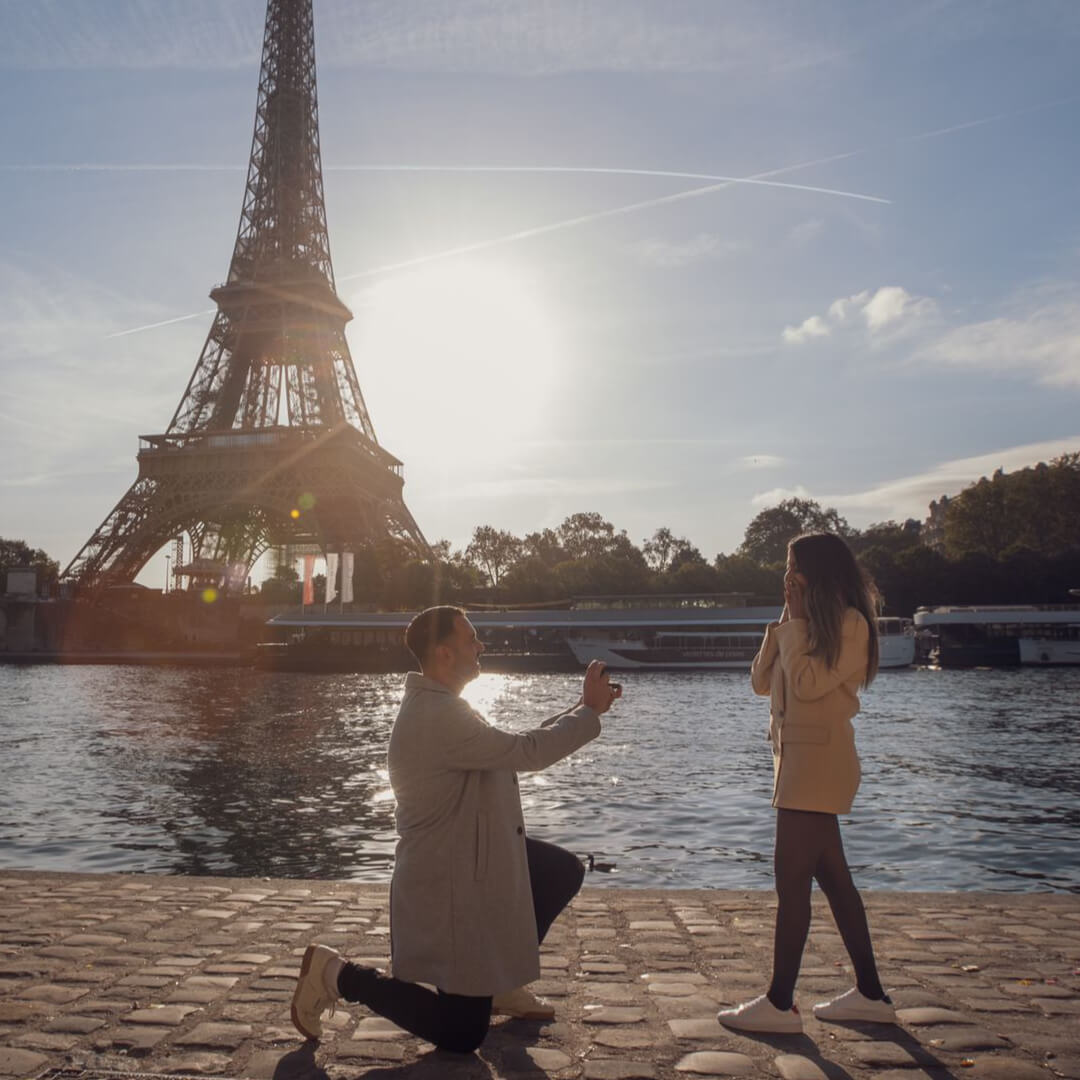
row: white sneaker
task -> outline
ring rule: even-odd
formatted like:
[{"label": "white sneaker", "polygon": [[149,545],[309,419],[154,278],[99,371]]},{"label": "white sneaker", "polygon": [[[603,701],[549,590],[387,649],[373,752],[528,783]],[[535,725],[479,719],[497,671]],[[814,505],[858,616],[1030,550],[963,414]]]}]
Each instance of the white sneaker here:
[{"label": "white sneaker", "polygon": [[493,996],[492,1013],[496,1015],[504,1015],[514,1018],[532,1020],[553,1020],[555,1015],[554,1007],[536,996],[524,986]]},{"label": "white sneaker", "polygon": [[752,1000],[733,1008],[721,1010],[717,1013],[717,1019],[720,1024],[731,1029],[763,1033],[797,1034],[803,1032],[803,1023],[797,1007],[793,1006],[790,1010],[780,1010],[771,1003],[766,995],[762,995]]},{"label": "white sneaker", "polygon": [[818,1003],[813,1006],[813,1013],[816,1018],[825,1021],[862,1021],[888,1023],[896,1023],[896,1013],[894,1005],[888,996],[878,1000],[868,998],[854,987],[829,1002]]},{"label": "white sneaker", "polygon": [[304,954],[291,1006],[291,1019],[298,1031],[308,1039],[317,1040],[322,1036],[321,1014],[328,1009],[332,1015],[339,996],[335,987],[331,987],[328,968],[334,972],[334,983],[343,959],[336,951],[324,945],[309,945]]}]

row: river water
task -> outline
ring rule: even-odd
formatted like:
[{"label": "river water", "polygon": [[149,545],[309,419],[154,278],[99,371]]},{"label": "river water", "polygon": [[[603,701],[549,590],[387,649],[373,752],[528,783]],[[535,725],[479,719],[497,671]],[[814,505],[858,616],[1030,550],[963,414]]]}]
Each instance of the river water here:
[{"label": "river water", "polygon": [[[0,868],[389,880],[394,842],[393,801],[385,771],[385,749],[400,690],[400,676],[316,675],[236,669],[0,666]],[[856,726],[864,776],[853,812],[843,819],[845,842],[858,884],[878,889],[1080,890],[1080,668],[1051,670],[885,671],[865,695]],[[771,761],[766,738],[768,703],[751,695],[746,674],[717,673],[625,674],[625,697],[606,718],[602,737],[544,773],[521,776],[521,789],[530,832],[616,868],[591,874],[587,883],[625,886],[771,888]],[[482,675],[464,695],[491,720],[509,729],[523,730],[576,699],[580,680],[566,675]]]}]

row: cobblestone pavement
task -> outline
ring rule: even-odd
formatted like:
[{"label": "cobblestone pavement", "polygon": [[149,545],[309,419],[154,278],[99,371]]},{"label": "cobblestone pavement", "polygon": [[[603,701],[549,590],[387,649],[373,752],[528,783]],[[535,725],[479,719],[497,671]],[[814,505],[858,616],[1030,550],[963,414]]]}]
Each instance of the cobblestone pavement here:
[{"label": "cobblestone pavement", "polygon": [[542,952],[543,979],[533,987],[558,1007],[554,1023],[497,1020],[477,1056],[443,1054],[356,1006],[338,1008],[320,1045],[305,1044],[290,1026],[289,1007],[299,956],[312,939],[331,944],[354,958],[385,964],[389,950],[386,887],[337,882],[0,872],[0,1077],[32,1077],[49,1070],[205,1075],[274,1080],[323,1080],[362,1076],[382,1080],[538,1080],[724,1077],[779,1077],[783,1080],[915,1080],[927,1077],[1080,1078],[1080,896],[1049,894],[871,893],[867,900],[880,966],[900,1010],[900,1025],[822,1024],[812,1018],[809,1005],[851,985],[846,956],[827,911],[818,906],[798,988],[807,1029],[803,1036],[745,1038],[718,1027],[715,1010],[762,992],[769,967],[773,897],[765,892],[585,889],[555,925]]}]

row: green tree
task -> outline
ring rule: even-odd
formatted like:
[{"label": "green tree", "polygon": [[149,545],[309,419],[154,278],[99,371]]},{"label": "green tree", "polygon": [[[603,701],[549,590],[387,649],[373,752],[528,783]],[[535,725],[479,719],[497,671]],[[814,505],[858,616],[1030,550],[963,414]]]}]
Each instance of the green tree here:
[{"label": "green tree", "polygon": [[0,538],[0,593],[6,589],[6,578],[8,569],[32,567],[38,571],[38,589],[53,583],[58,577],[60,569],[58,562],[50,558],[43,549],[33,549],[25,541]]},{"label": "green tree", "polygon": [[474,529],[472,539],[465,552],[466,557],[483,571],[494,588],[498,588],[502,574],[522,556],[522,541],[508,531],[498,530],[491,526],[479,526]]},{"label": "green tree", "polygon": [[275,570],[272,576],[264,581],[259,592],[260,597],[265,603],[276,604],[300,604],[302,588],[297,570],[292,565],[279,565]]},{"label": "green tree", "polygon": [[740,552],[761,565],[769,565],[785,561],[788,542],[803,531],[828,532],[847,537],[852,534],[851,528],[834,508],[823,508],[814,500],[793,497],[782,501],[777,506],[763,510],[747,526]]},{"label": "green tree", "polygon": [[557,530],[558,543],[568,558],[575,560],[603,554],[609,550],[616,534],[613,525],[596,512],[580,512],[567,517]]},{"label": "green tree", "polygon": [[659,575],[675,569],[685,561],[705,561],[699,550],[687,539],[675,536],[668,527],[660,527],[654,533],[652,537],[643,543],[642,550],[646,561],[651,570]]},{"label": "green tree", "polygon": [[547,567],[553,567],[567,558],[567,554],[561,546],[558,534],[550,528],[546,528],[541,531],[527,534],[523,540],[523,553],[524,557],[540,559]]}]

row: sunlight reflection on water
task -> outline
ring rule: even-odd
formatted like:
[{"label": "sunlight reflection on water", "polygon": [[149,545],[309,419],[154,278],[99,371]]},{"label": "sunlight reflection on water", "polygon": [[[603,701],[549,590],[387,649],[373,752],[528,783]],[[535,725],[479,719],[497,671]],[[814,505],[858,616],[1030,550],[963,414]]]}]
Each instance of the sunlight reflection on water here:
[{"label": "sunlight reflection on water", "polygon": [[[0,699],[6,703],[0,742],[6,777],[0,816],[0,866],[74,870],[127,870],[232,875],[388,879],[395,837],[384,752],[400,691],[400,677],[104,667],[0,667]],[[1080,889],[1075,857],[1080,819],[1080,668],[1055,671],[885,672],[867,695],[857,725],[865,781],[844,832],[859,884],[881,888]],[[626,697],[606,719],[602,737],[544,773],[522,777],[521,795],[532,834],[617,864],[616,874],[590,876],[590,884],[744,888],[771,886],[771,763],[765,736],[768,703],[749,694],[746,676],[735,673],[651,674],[624,677]],[[484,675],[467,688],[465,697],[500,726],[522,731],[576,701],[581,681],[571,676]]]}]

